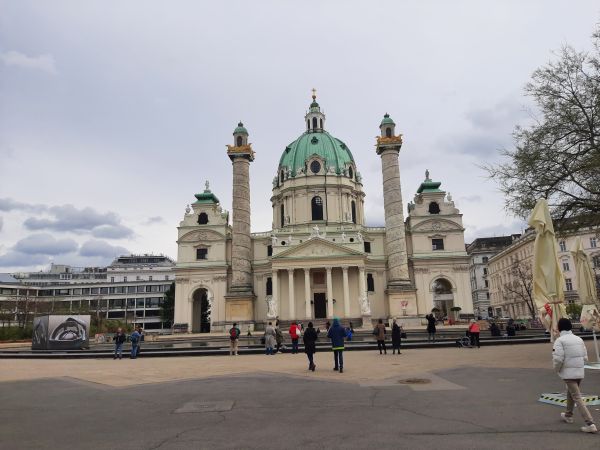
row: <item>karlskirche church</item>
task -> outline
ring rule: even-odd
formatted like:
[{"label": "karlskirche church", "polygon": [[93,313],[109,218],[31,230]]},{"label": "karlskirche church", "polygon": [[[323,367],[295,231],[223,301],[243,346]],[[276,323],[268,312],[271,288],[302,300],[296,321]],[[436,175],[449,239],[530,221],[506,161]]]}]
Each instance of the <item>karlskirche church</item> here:
[{"label": "karlskirche church", "polygon": [[224,331],[235,321],[245,329],[260,329],[271,319],[324,322],[335,316],[356,326],[370,327],[373,319],[397,317],[404,326],[419,324],[435,306],[441,315],[452,316],[451,308],[460,306],[462,315],[473,313],[462,217],[449,194],[440,189],[441,182],[431,180],[428,170],[408,208],[408,218],[404,217],[400,178],[399,156],[402,146],[402,135],[396,132],[394,120],[385,113],[372,157],[381,159],[385,218],[385,227],[370,227],[365,224],[362,178],[349,147],[327,131],[326,118],[313,92],[313,100],[304,118],[303,133],[283,149],[273,180],[272,195],[273,229],[267,232],[251,233],[250,187],[251,165],[256,155],[248,139],[249,133],[241,122],[233,133],[233,142],[225,151],[232,164],[232,216],[221,207],[218,197],[210,190],[208,182],[204,191],[195,195],[195,201],[188,207],[178,228],[176,277],[175,324],[191,332]]}]

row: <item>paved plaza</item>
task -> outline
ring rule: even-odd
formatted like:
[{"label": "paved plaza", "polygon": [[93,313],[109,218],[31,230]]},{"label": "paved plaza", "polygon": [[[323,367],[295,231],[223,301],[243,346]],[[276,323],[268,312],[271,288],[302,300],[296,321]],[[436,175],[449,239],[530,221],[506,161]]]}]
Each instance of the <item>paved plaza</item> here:
[{"label": "paved plaza", "polygon": [[[600,444],[600,435],[587,435],[578,431],[581,421],[578,415],[573,426],[559,421],[561,408],[537,402],[540,393],[561,391],[563,385],[550,368],[550,344],[532,344],[472,349],[457,348],[406,350],[400,355],[381,356],[375,351],[347,352],[344,375],[333,372],[331,354],[323,352],[316,354],[317,369],[315,373],[306,371],[306,357],[302,354],[262,355],[107,360],[2,360],[0,368],[0,449],[44,449],[69,448],[114,449],[283,448],[512,448],[560,448],[597,449]],[[600,394],[600,371],[588,371],[583,391]],[[592,414],[600,421],[600,406],[591,406]],[[411,379],[426,380],[417,384],[405,383]]]}]

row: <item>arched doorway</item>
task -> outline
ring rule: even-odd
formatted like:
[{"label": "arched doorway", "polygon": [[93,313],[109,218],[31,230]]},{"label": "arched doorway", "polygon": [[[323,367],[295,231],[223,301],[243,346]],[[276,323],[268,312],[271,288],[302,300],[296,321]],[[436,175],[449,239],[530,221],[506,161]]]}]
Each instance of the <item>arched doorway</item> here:
[{"label": "arched doorway", "polygon": [[204,288],[200,288],[195,291],[193,295],[192,318],[192,333],[206,333],[210,332],[210,304],[208,300],[208,291]]},{"label": "arched doorway", "polygon": [[452,317],[451,313],[451,309],[453,306],[453,292],[451,283],[447,279],[439,278],[432,283],[433,299],[434,307],[440,311],[435,315],[439,318],[448,317]]}]

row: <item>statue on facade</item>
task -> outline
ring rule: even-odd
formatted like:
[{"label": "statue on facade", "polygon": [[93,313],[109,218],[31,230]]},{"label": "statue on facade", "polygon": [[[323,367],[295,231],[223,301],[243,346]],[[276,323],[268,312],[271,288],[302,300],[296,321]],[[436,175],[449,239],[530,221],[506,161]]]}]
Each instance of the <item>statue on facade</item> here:
[{"label": "statue on facade", "polygon": [[318,225],[315,224],[312,229],[312,236],[315,237],[319,237],[320,235],[320,233]]},{"label": "statue on facade", "polygon": [[413,210],[415,209],[415,205],[414,202],[410,201],[407,208],[409,213]]},{"label": "statue on facade", "polygon": [[430,173],[428,169],[426,169],[425,174],[425,179],[426,181],[430,181],[430,177],[429,179]]},{"label": "statue on facade", "polygon": [[191,211],[191,210],[189,203],[186,207],[185,212],[186,215],[189,215]]},{"label": "statue on facade", "polygon": [[296,172],[297,175],[303,175],[304,173],[304,169],[303,167],[299,167]]},{"label": "statue on facade", "polygon": [[272,184],[274,188],[277,187],[278,183],[278,177],[274,177],[272,183]]},{"label": "statue on facade", "polygon": [[288,239],[290,246],[293,242],[293,236],[291,235],[289,235]]},{"label": "statue on facade", "polygon": [[447,195],[447,200],[448,202],[452,202],[452,196],[450,192],[448,192]]},{"label": "statue on facade", "polygon": [[357,234],[357,238],[358,242],[362,243],[364,241],[362,233],[359,231]]},{"label": "statue on facade", "polygon": [[371,314],[370,302],[367,294],[363,293],[359,300],[361,312],[361,314],[366,316]]},{"label": "statue on facade", "polygon": [[208,180],[206,180],[205,183],[205,190],[207,191],[211,190],[209,188],[210,185]]},{"label": "statue on facade", "polygon": [[347,239],[347,237],[345,232],[342,232],[341,238],[343,243],[345,243]]},{"label": "statue on facade", "polygon": [[275,233],[271,234],[271,243],[274,247],[277,243],[277,239],[278,239],[276,235],[274,234]]},{"label": "statue on facade", "polygon": [[266,296],[267,308],[267,317],[268,319],[272,319],[276,318],[278,314],[277,311],[277,305],[276,300],[272,295],[268,295]]}]

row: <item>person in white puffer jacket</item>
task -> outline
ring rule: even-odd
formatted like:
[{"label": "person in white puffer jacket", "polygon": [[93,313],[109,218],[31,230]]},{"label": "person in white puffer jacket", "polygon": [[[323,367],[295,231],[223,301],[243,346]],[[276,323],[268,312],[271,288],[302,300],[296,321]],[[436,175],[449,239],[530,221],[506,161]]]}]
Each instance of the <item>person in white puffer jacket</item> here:
[{"label": "person in white puffer jacket", "polygon": [[554,368],[566,384],[567,392],[567,411],[561,414],[562,420],[567,423],[573,423],[573,412],[575,403],[587,425],[581,427],[581,431],[591,433],[597,432],[597,428],[590,413],[582,399],[579,387],[584,376],[584,366],[588,359],[586,347],[582,339],[572,333],[572,325],[570,320],[565,318],[561,318],[558,323],[558,329],[560,332],[560,337],[554,342],[553,351],[553,362]]}]

